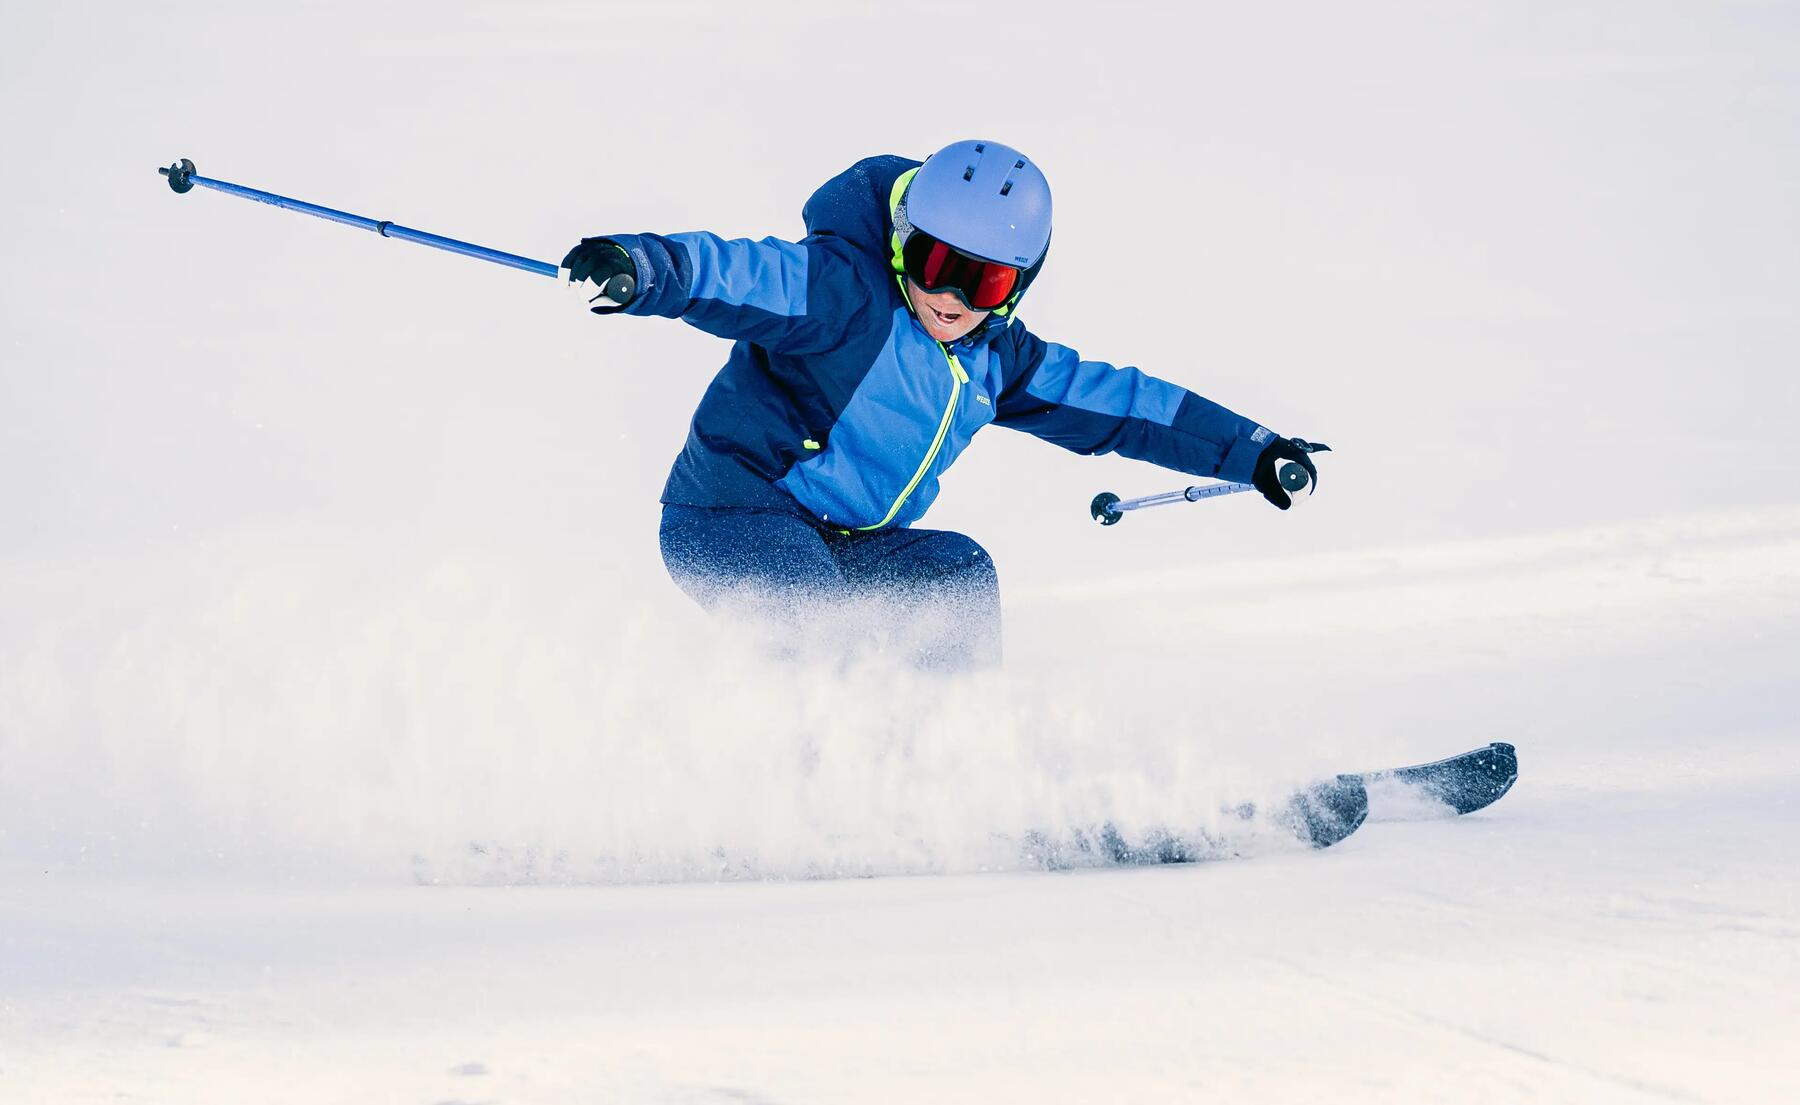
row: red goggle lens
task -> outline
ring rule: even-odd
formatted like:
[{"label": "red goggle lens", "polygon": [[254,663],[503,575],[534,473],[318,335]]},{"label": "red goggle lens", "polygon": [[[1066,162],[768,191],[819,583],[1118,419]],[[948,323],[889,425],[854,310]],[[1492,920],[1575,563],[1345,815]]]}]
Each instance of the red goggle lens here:
[{"label": "red goggle lens", "polygon": [[915,228],[903,248],[904,269],[908,277],[927,292],[955,291],[971,310],[992,310],[1004,305],[1016,290],[1021,273],[1018,268],[990,262],[969,256]]}]

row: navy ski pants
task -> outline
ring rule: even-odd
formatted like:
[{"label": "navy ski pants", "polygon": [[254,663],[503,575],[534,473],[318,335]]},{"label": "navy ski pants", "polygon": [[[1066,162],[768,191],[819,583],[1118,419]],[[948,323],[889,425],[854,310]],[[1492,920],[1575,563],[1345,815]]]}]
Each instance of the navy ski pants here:
[{"label": "navy ski pants", "polygon": [[794,637],[793,644],[809,638],[843,640],[890,631],[901,633],[915,662],[929,668],[966,669],[996,665],[1000,658],[1000,610],[997,577],[992,558],[975,541],[959,533],[917,529],[887,529],[849,534],[820,529],[797,515],[767,510],[695,507],[671,504],[664,507],[659,539],[665,563],[676,584],[703,606],[713,610],[727,602],[746,603]]}]

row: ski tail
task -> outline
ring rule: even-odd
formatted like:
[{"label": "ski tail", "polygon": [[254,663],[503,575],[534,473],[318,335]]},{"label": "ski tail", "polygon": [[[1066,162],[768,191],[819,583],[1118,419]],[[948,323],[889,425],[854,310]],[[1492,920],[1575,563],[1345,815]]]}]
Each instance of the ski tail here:
[{"label": "ski tail", "polygon": [[1360,775],[1347,774],[1313,784],[1270,806],[1245,803],[1223,809],[1220,821],[1208,829],[1180,833],[1161,828],[1129,835],[1110,821],[1091,832],[1077,832],[1068,843],[1060,843],[1045,834],[1029,834],[1026,852],[1045,867],[1056,868],[1087,861],[1126,866],[1197,862],[1254,855],[1301,845],[1321,850],[1340,842],[1357,830],[1369,816],[1369,798]]},{"label": "ski tail", "polygon": [[1291,798],[1284,816],[1295,835],[1315,848],[1325,848],[1344,840],[1365,822],[1369,812],[1369,800],[1366,785],[1360,775],[1341,774],[1334,779],[1316,784],[1297,793]]}]

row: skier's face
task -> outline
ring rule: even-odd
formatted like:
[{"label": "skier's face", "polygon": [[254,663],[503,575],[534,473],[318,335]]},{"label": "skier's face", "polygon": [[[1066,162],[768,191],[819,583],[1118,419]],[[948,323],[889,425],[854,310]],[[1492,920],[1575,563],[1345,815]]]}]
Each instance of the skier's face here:
[{"label": "skier's face", "polygon": [[906,282],[907,292],[914,311],[929,335],[936,340],[943,342],[955,341],[968,334],[985,320],[991,312],[985,311],[973,311],[964,305],[954,292],[927,293],[909,278]]}]

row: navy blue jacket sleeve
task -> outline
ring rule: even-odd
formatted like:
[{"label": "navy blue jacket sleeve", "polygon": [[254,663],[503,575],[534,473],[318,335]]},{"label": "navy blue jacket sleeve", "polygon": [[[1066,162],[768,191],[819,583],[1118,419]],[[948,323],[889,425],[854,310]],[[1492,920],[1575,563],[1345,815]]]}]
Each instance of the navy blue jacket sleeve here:
[{"label": "navy blue jacket sleeve", "polygon": [[828,236],[815,236],[798,243],[772,238],[727,240],[704,231],[670,235],[624,234],[610,237],[631,255],[636,267],[637,294],[624,313],[679,318],[704,331],[728,339],[750,341],[779,353],[821,353],[840,345],[858,312],[867,309],[873,299],[857,266],[841,254],[842,243]]},{"label": "navy blue jacket sleeve", "polygon": [[1021,430],[1082,454],[1115,453],[1191,474],[1248,483],[1261,450],[1274,438],[1271,431],[1195,393],[1132,368],[1083,359],[1073,349],[1041,340],[1016,323],[1000,340],[1011,342],[1016,357],[996,406],[996,423]]}]

